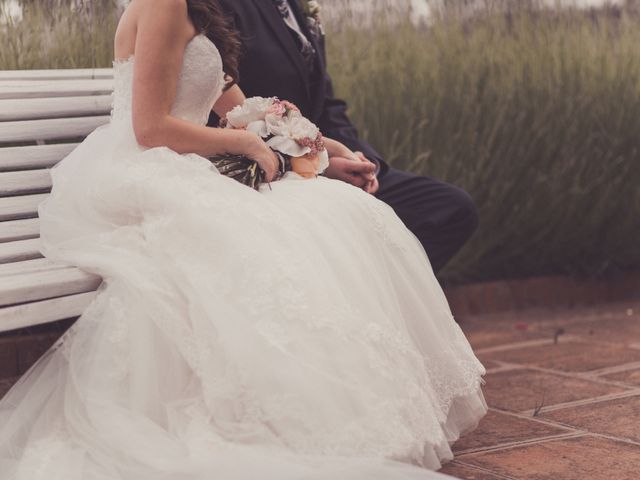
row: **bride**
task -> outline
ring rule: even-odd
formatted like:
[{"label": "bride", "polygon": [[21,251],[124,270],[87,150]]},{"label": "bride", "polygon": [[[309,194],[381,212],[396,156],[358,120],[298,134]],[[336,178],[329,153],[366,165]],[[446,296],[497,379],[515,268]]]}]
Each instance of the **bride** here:
[{"label": "bride", "polygon": [[257,135],[239,130],[205,127],[211,107],[221,116],[245,99],[233,82],[237,73],[237,41],[212,0],[133,0],[121,19],[116,36],[115,89],[111,123],[95,131],[53,170],[53,193],[39,208],[45,256],[101,275],[104,280],[96,298],[80,319],[0,403],[0,479],[5,480],[302,480],[382,480],[443,478],[433,471],[452,458],[450,444],[477,423],[487,410],[480,388],[484,371],[454,320],[421,246],[388,206],[358,188],[326,178],[304,179],[292,172],[258,192],[220,174],[205,157],[227,152],[253,157],[271,179],[278,159]]}]

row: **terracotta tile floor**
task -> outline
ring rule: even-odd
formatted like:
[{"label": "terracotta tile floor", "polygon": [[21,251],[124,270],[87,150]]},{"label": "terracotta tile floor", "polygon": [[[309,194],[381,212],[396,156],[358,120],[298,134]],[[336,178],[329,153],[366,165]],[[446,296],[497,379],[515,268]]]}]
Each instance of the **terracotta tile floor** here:
[{"label": "terracotta tile floor", "polygon": [[477,429],[457,442],[454,448],[457,457],[441,471],[465,480],[640,480],[640,301],[566,310],[525,312],[462,318],[458,320],[488,371],[484,391],[490,410]]},{"label": "terracotta tile floor", "polygon": [[[535,311],[457,318],[477,353],[488,370],[484,390],[490,410],[477,429],[464,437],[453,446],[457,457],[441,470],[447,474],[466,480],[640,480],[640,301],[566,310]],[[52,342],[52,338],[35,336],[17,342],[6,340],[5,359],[0,355],[0,376],[0,399],[14,381]]]}]

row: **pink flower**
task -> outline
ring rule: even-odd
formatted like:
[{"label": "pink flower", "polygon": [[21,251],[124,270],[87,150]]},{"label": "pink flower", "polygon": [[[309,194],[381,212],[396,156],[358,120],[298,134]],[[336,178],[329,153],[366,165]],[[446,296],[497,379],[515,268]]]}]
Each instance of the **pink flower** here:
[{"label": "pink flower", "polygon": [[279,102],[286,108],[287,112],[288,111],[300,112],[299,108],[294,104],[288,101],[284,100]]},{"label": "pink flower", "polygon": [[257,97],[252,97],[245,100],[243,104],[235,106],[232,110],[227,113],[227,117],[228,123],[227,128],[241,128],[243,129],[253,122],[265,120],[265,113],[277,99],[274,97],[269,98]]},{"label": "pink flower", "polygon": [[314,139],[308,137],[300,139],[296,139],[296,142],[300,145],[304,147],[310,148],[310,155],[314,156],[321,152],[321,151],[325,150],[325,146],[322,135],[319,131],[317,135]]},{"label": "pink flower", "polygon": [[281,117],[286,113],[287,109],[283,102],[279,101],[276,101],[267,109],[266,114],[269,115],[273,115]]}]

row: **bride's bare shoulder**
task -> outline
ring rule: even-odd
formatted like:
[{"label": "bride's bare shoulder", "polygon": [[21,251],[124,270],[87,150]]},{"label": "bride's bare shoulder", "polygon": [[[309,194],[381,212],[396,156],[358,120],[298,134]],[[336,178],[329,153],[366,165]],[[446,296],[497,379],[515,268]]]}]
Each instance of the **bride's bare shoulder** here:
[{"label": "bride's bare shoulder", "polygon": [[121,24],[123,20],[139,23],[147,20],[152,21],[170,18],[177,22],[183,22],[185,26],[190,24],[189,20],[187,0],[132,0],[126,8],[121,19]]},{"label": "bride's bare shoulder", "polygon": [[186,17],[188,8],[187,4],[187,0],[132,0],[127,7],[127,9],[140,10],[147,13],[163,13],[178,14],[182,13]]},{"label": "bride's bare shoulder", "polygon": [[[173,38],[190,38],[195,34],[195,30],[189,18],[187,0],[132,0],[122,14],[116,31],[114,43],[116,58],[127,58],[134,53],[136,40],[140,27],[145,25],[158,32],[151,32],[160,35],[170,33]],[[169,29],[171,31],[160,31]]]}]

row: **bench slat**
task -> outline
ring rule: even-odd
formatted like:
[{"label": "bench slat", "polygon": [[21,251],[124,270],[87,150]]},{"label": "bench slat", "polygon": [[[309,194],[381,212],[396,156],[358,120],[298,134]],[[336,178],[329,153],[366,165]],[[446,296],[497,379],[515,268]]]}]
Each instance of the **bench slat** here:
[{"label": "bench slat", "polygon": [[77,267],[69,266],[55,262],[47,258],[39,258],[37,259],[27,260],[23,261],[3,264],[0,264],[0,276],[5,276],[9,275],[31,273],[41,271],[48,271],[68,269],[72,269]]},{"label": "bench slat", "polygon": [[88,68],[86,69],[51,69],[29,70],[16,70],[0,71],[0,81],[7,80],[58,80],[81,79],[107,79],[113,77],[113,68]]},{"label": "bench slat", "polygon": [[35,325],[48,323],[60,320],[72,318],[80,316],[93,299],[95,298],[96,292],[89,292],[76,295],[62,297],[38,302],[34,302],[0,309],[0,332],[8,331]]},{"label": "bench slat", "polygon": [[39,218],[30,218],[32,219],[16,220],[12,221],[0,222],[0,243],[33,238],[37,238],[39,235]]},{"label": "bench slat", "polygon": [[0,123],[0,142],[12,142],[77,138],[86,136],[98,127],[109,122],[110,116],[97,116],[95,117],[86,117],[21,121]]},{"label": "bench slat", "polygon": [[69,268],[60,270],[44,271],[22,274],[0,276],[0,306],[16,304],[88,292],[96,290],[102,281],[100,277],[82,271],[76,268]]},{"label": "bench slat", "polygon": [[[111,95],[96,96],[65,97],[38,99],[16,99],[0,100],[0,121],[9,121],[64,117],[72,117],[90,115],[100,115],[109,114],[111,107]],[[0,89],[3,87],[0,83]]]},{"label": "bench slat", "polygon": [[39,170],[30,170],[15,172],[0,172],[0,196],[13,196],[22,194],[37,193],[50,190],[52,185],[51,175],[49,169],[43,169]]},{"label": "bench slat", "polygon": [[93,95],[104,95],[111,94],[113,89],[113,79],[101,79],[99,80],[74,80],[46,81],[27,81],[23,80],[9,81],[3,81],[0,85],[0,99],[15,99],[38,98],[65,97],[69,97]]},{"label": "bench slat", "polygon": [[34,217],[37,216],[37,209],[39,204],[49,196],[49,194],[38,194],[34,195],[29,195],[13,197],[0,197],[0,221],[21,219]]},{"label": "bench slat", "polygon": [[68,144],[60,144],[36,146],[12,147],[2,148],[0,158],[0,171],[9,171],[29,169],[46,168],[52,167],[77,147],[78,143],[70,143]]},{"label": "bench slat", "polygon": [[[49,196],[44,192],[51,188],[50,168],[56,164],[76,147],[76,143],[0,148],[0,308],[0,332],[80,316],[95,296],[95,291],[102,281],[98,276],[42,258],[40,251],[38,205]],[[48,140],[72,139],[85,137],[99,126],[108,123],[113,85],[113,69],[75,69],[60,71],[49,70],[0,72],[0,143],[40,142]]]},{"label": "bench slat", "polygon": [[40,250],[40,238],[36,238],[32,239],[22,240],[0,243],[0,264],[23,261],[42,257]]}]

